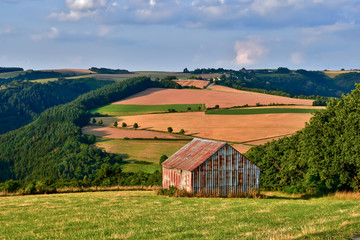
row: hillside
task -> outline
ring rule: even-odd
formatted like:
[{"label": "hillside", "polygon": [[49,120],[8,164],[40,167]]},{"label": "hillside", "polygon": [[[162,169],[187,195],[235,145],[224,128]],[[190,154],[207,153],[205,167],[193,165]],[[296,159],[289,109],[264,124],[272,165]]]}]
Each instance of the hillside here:
[{"label": "hillside", "polygon": [[[81,133],[81,127],[89,123],[90,118],[90,114],[87,110],[95,108],[99,106],[128,96],[152,86],[153,82],[148,78],[137,78],[110,85],[82,95],[70,103],[50,108],[41,113],[37,120],[19,129],[0,136],[0,183],[13,178],[27,184],[47,178],[48,184],[60,179],[68,181],[72,179],[76,182],[83,181],[83,184],[101,184],[105,181],[108,184],[121,183],[118,181],[123,181],[123,184],[129,184],[133,175],[123,175],[119,169],[117,164],[122,163],[122,158],[117,155],[107,153],[99,149],[92,148],[89,144],[94,143],[95,138],[91,136],[86,136]],[[141,179],[145,178],[144,185],[147,180],[149,175],[143,175]]]},{"label": "hillside", "polygon": [[50,82],[43,84],[18,80],[14,80],[7,84],[5,89],[0,90],[0,118],[2,119],[2,123],[0,126],[0,134],[19,128],[35,120],[41,112],[51,107],[69,102],[73,100],[80,95],[108,84],[113,83],[112,81],[102,81],[89,78],[83,78],[81,79],[62,79],[54,82]]},{"label": "hillside", "polygon": [[356,198],[347,200],[341,199],[336,196],[305,200],[296,195],[280,195],[266,199],[202,198],[174,198],[155,195],[154,191],[105,191],[103,192],[75,193],[66,194],[4,197],[0,198],[1,211],[0,228],[1,236],[6,239],[31,239],[35,238],[48,239],[356,239],[359,235],[360,224],[359,219],[360,205]]},{"label": "hillside", "polygon": [[325,192],[343,190],[359,191],[360,187],[360,158],[359,154],[360,138],[360,114],[359,110],[360,102],[360,85],[357,85],[355,90],[340,99],[335,99],[330,102],[325,110],[317,112],[306,127],[292,136],[283,138],[277,141],[270,142],[260,146],[253,148],[245,155],[250,159],[258,164],[262,169],[262,187],[268,189],[279,189],[289,191],[300,191]]}]

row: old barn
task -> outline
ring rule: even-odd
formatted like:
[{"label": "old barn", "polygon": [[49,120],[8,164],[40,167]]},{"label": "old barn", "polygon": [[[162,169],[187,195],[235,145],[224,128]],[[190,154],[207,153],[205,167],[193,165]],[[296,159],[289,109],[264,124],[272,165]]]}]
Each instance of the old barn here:
[{"label": "old barn", "polygon": [[163,175],[162,179],[163,187],[168,188],[174,186],[192,193],[201,192],[208,194],[217,194],[223,196],[230,194],[236,194],[247,193],[253,189],[259,189],[260,185],[260,168],[245,157],[235,149],[225,142],[214,141],[195,138],[162,163],[162,171]]}]

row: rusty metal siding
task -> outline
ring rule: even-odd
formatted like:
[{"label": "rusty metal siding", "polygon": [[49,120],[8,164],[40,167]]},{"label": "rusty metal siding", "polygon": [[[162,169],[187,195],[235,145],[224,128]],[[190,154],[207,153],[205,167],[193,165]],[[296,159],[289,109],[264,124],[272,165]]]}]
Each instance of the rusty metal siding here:
[{"label": "rusty metal siding", "polygon": [[192,171],[193,183],[192,192],[203,192],[207,194],[214,194],[224,196],[231,194],[249,193],[253,188],[259,189],[260,185],[260,168],[256,165],[247,159],[241,154],[233,148],[227,144],[226,144],[199,166]]},{"label": "rusty metal siding", "polygon": [[179,189],[183,189],[189,192],[193,191],[192,190],[192,172],[180,170],[172,168],[174,169],[167,168],[163,166],[162,169],[163,176],[162,177],[162,182],[163,188],[169,188],[170,186],[174,186],[178,188]]},{"label": "rusty metal siding", "polygon": [[188,171],[192,171],[193,170],[200,165],[210,157],[218,150],[227,143],[223,142],[194,138],[194,139],[179,150],[165,161],[161,165],[169,168],[173,168],[180,169]]}]

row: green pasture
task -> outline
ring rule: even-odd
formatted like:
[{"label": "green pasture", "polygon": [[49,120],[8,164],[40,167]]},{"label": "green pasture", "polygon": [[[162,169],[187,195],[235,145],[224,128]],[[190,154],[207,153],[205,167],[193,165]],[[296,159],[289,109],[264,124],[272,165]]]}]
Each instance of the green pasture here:
[{"label": "green pasture", "polygon": [[164,112],[168,112],[169,109],[174,109],[178,112],[189,111],[188,108],[190,107],[192,111],[196,111],[200,110],[204,110],[205,106],[204,104],[183,104],[161,105],[129,105],[115,104],[111,104],[92,110],[91,112],[95,113],[96,112],[113,116],[135,115],[153,113]]},{"label": "green pasture", "polygon": [[97,192],[0,197],[0,239],[343,239],[355,239],[360,236],[360,205],[358,201],[333,200],[324,198],[305,200],[299,198],[285,197],[279,197],[264,199],[208,198],[172,198],[155,195],[155,192],[133,191],[116,191],[112,192]]},{"label": "green pasture", "polygon": [[0,78],[6,78],[4,79],[12,78],[16,77],[20,75],[24,75],[24,74],[29,71],[13,71],[15,72],[10,72],[0,73]]},{"label": "green pasture", "polygon": [[208,110],[207,109],[206,114],[220,115],[244,115],[263,114],[268,114],[289,113],[314,113],[315,111],[319,111],[319,109],[313,109],[285,108],[259,108],[253,107],[255,108],[243,108],[223,109],[218,109]]},{"label": "green pasture", "polygon": [[[188,140],[131,140],[107,139],[104,138],[99,140],[96,144],[96,146],[105,149],[107,152],[119,154],[123,158],[125,162],[122,166],[122,170],[125,172],[136,172],[141,171],[149,173],[152,173],[157,170],[161,170],[161,166],[159,164],[160,157],[163,155],[167,155],[169,157],[182,147],[190,141]],[[137,161],[144,161],[149,164],[142,164],[134,163]]]},{"label": "green pasture", "polygon": [[[59,79],[57,78],[48,78],[44,79],[41,79],[31,80],[31,82],[46,83],[56,81]],[[92,77],[92,75],[81,75],[79,76],[65,77],[65,79],[78,79]]]}]

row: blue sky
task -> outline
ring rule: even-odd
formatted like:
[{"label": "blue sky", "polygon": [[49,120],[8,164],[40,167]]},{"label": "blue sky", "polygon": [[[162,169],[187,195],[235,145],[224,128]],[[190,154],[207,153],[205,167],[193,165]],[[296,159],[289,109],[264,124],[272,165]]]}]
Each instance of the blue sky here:
[{"label": "blue sky", "polygon": [[93,66],[137,70],[152,70],[181,71],[186,67],[190,69],[205,67],[219,67],[235,69],[246,68],[269,68],[286,67],[294,69],[360,69],[360,0],[191,0],[21,0],[0,0],[0,66],[18,66],[27,69],[88,68]]}]

